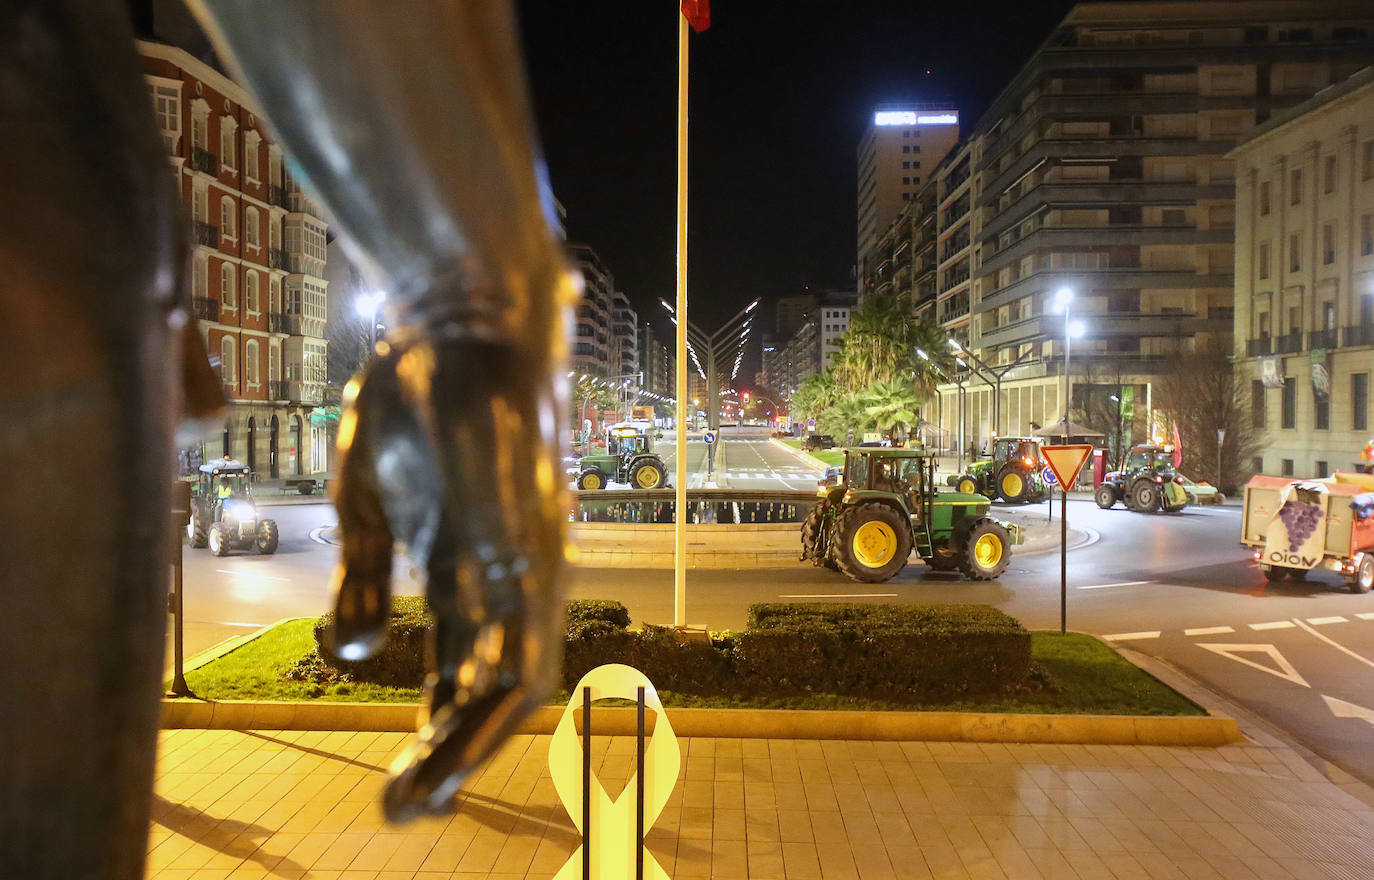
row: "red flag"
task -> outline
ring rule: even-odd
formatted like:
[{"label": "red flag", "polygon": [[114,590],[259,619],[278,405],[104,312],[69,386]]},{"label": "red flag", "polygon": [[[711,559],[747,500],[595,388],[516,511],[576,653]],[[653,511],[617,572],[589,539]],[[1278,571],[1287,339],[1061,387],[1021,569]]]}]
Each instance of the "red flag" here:
[{"label": "red flag", "polygon": [[681,9],[684,16],[693,30],[698,33],[705,31],[709,27],[710,21],[709,0],[682,0]]},{"label": "red flag", "polygon": [[1180,436],[1177,422],[1174,422],[1172,431],[1174,448],[1173,453],[1173,464],[1175,468],[1180,467],[1182,462],[1182,449]]}]

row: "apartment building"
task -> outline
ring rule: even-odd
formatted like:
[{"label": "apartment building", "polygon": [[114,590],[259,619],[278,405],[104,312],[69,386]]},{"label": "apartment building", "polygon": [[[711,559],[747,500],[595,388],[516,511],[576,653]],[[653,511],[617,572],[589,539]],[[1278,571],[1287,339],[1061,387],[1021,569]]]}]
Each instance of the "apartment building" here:
[{"label": "apartment building", "polygon": [[875,108],[857,147],[857,268],[861,294],[867,292],[861,282],[872,274],[873,251],[884,231],[929,178],[932,172],[959,140],[959,112],[946,105],[918,104],[885,104]]},{"label": "apartment building", "polygon": [[[676,397],[676,387],[675,360],[672,349],[658,338],[656,325],[651,322],[645,322],[639,325],[638,340],[639,371],[643,373],[643,389],[662,398],[672,399]],[[668,322],[664,320],[663,325],[665,334],[676,329]]]},{"label": "apartment building", "polygon": [[[1374,5],[1353,0],[1306,3],[1289,0],[1081,3],[1070,12],[976,124],[968,140],[939,170],[930,194],[921,190],[910,223],[935,227],[937,317],[957,331],[968,290],[966,340],[982,361],[1002,372],[1000,424],[992,425],[992,384],[971,380],[965,434],[981,445],[991,433],[1020,433],[1062,417],[1063,319],[1050,308],[1057,289],[1074,291],[1073,309],[1086,331],[1072,346],[1075,414],[1102,395],[1136,400],[1131,431],[1139,439],[1155,433],[1150,393],[1170,358],[1205,337],[1230,335],[1234,321],[1235,172],[1230,150],[1257,126],[1374,60]],[[957,388],[940,388],[940,426],[954,434]],[[917,260],[911,274],[930,266]]]},{"label": "apartment building", "polygon": [[819,367],[822,371],[832,365],[831,358],[842,350],[842,338],[848,331],[851,313],[857,306],[857,293],[850,291],[831,291],[822,295],[816,310],[816,317],[819,351]]},{"label": "apartment building", "polygon": [[184,468],[221,455],[242,459],[265,478],[324,471],[330,466],[324,430],[311,427],[311,412],[322,403],[327,374],[326,223],[321,212],[293,180],[252,99],[225,75],[179,48],[149,39],[136,42],[153,107],[194,229],[196,245],[192,261],[192,303],[208,351],[229,400],[229,412],[221,434],[183,452]]},{"label": "apartment building", "polygon": [[617,374],[611,367],[614,278],[592,247],[582,244],[571,244],[568,249],[572,260],[582,275],[584,286],[582,297],[576,309],[575,337],[571,353],[571,367],[575,372],[605,378]]},{"label": "apartment building", "polygon": [[1369,67],[1289,110],[1276,114],[1227,155],[1236,166],[1235,360],[1250,384],[1252,425],[1266,436],[1262,453],[1251,465],[1256,472],[1290,476],[1325,476],[1334,471],[1363,468],[1358,455],[1370,438],[1370,376],[1374,369],[1374,67]]},{"label": "apartment building", "polygon": [[[610,364],[611,375],[629,376],[640,373],[639,356],[639,341],[637,313],[624,293],[617,290],[612,295],[612,340]],[[647,379],[641,379],[640,385]]]}]

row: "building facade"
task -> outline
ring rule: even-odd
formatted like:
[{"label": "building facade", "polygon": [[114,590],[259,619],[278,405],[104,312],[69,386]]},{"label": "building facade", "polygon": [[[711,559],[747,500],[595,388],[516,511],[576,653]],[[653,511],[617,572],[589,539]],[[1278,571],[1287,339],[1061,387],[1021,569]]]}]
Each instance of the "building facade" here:
[{"label": "building facade", "polygon": [[[612,352],[610,360],[611,375],[626,377],[640,373],[639,340],[637,313],[630,303],[628,298],[622,291],[615,291],[612,296]],[[641,387],[646,378],[641,376],[638,383]]]},{"label": "building facade", "polygon": [[833,291],[823,295],[815,313],[816,317],[819,351],[819,369],[823,370],[832,366],[831,358],[842,350],[842,338],[848,330],[851,313],[857,304],[857,294],[853,292]]},{"label": "building facade", "polygon": [[[644,377],[644,390],[665,399],[674,399],[676,395],[675,359],[672,350],[658,338],[655,325],[650,322],[645,322],[639,326],[639,341],[638,350],[640,369]],[[666,324],[667,329],[673,329],[671,324]]]},{"label": "building facade", "polygon": [[866,292],[861,282],[870,273],[873,249],[889,224],[914,196],[959,138],[959,115],[957,110],[944,105],[914,104],[893,104],[876,107],[860,141],[857,151],[857,268],[861,293]]},{"label": "building facade", "polygon": [[575,336],[571,353],[571,368],[578,373],[605,379],[616,373],[611,369],[614,280],[595,251],[587,245],[573,244],[568,246],[570,255],[582,276],[584,287],[576,312]]},{"label": "building facade", "polygon": [[[1086,332],[1071,346],[1075,418],[1099,397],[1115,394],[1136,401],[1129,433],[1140,439],[1156,433],[1150,395],[1169,359],[1207,336],[1228,337],[1234,322],[1235,173],[1228,152],[1258,124],[1352,74],[1374,58],[1374,7],[1354,0],[1303,3],[1284,0],[1205,2],[1108,2],[1077,5],[988,109],[965,143],[936,173],[932,220],[917,208],[910,225],[935,224],[937,317],[952,331],[967,314],[967,344],[1000,374],[1000,407],[992,406],[993,381],[971,378],[963,435],[979,446],[993,433],[1023,433],[1063,415],[1064,321],[1050,307],[1057,290],[1068,287]],[[955,437],[957,387],[940,388],[939,424]],[[915,273],[930,265],[917,259]]]},{"label": "building facade", "polygon": [[1373,66],[1270,119],[1228,155],[1237,170],[1234,353],[1236,365],[1249,382],[1252,426],[1264,434],[1263,452],[1251,465],[1257,473],[1306,477],[1365,467],[1358,455],[1370,438],[1370,377],[1374,370],[1374,70]]},{"label": "building facade", "polygon": [[142,39],[137,43],[147,85],[171,164],[194,227],[196,245],[192,261],[192,304],[208,351],[230,404],[222,433],[185,452],[183,468],[220,455],[241,459],[262,476],[272,478],[329,470],[331,463],[324,433],[311,427],[311,412],[322,404],[327,377],[327,283],[324,278],[327,226],[320,211],[292,179],[251,98],[227,77],[179,48]]}]

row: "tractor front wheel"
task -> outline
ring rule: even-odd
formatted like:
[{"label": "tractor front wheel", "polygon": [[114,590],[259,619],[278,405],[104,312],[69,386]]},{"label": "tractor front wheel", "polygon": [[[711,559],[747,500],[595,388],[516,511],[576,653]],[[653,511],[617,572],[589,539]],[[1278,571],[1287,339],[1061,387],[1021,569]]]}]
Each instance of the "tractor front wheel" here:
[{"label": "tractor front wheel", "polygon": [[1110,484],[1104,483],[1095,490],[1094,498],[1097,505],[1103,510],[1112,508],[1118,499],[1115,488]]},{"label": "tractor front wheel", "polygon": [[825,567],[833,571],[839,569],[827,548],[818,549],[822,534],[827,506],[825,502],[814,505],[803,522],[801,531],[802,559],[811,561],[817,565]]},{"label": "tractor front wheel", "polygon": [[913,548],[909,522],[895,509],[883,503],[867,503],[846,509],[841,517],[837,531],[838,540],[834,555],[841,571],[853,580],[868,583],[888,581],[903,569]]},{"label": "tractor front wheel", "polygon": [[207,532],[203,524],[193,511],[187,526],[187,534],[190,546],[193,548],[198,549],[206,547],[207,541]]},{"label": "tractor front wheel", "polygon": [[1000,524],[986,517],[978,520],[965,532],[957,558],[960,569],[969,580],[988,580],[996,578],[1006,570],[1010,560],[1011,539],[1007,530]]},{"label": "tractor front wheel", "polygon": [[1005,467],[998,475],[996,487],[998,495],[1007,503],[1018,504],[1025,502],[1032,489],[1032,481],[1024,469],[1013,464]]},{"label": "tractor front wheel", "polygon": [[604,489],[606,486],[606,480],[600,472],[595,470],[589,470],[581,473],[578,478],[577,485],[580,490],[586,490],[591,491]]},{"label": "tractor front wheel", "polygon": [[978,494],[978,484],[972,476],[963,476],[958,480],[957,487],[957,491],[964,494]]},{"label": "tractor front wheel", "polygon": [[1159,505],[1159,492],[1154,484],[1148,480],[1139,480],[1134,485],[1131,490],[1134,509],[1143,512],[1155,512]]},{"label": "tractor front wheel", "polygon": [[274,520],[262,520],[258,526],[255,542],[258,553],[265,555],[270,555],[276,552],[279,542],[279,534],[278,527]]},{"label": "tractor front wheel", "polygon": [[207,543],[212,554],[218,557],[226,556],[230,549],[231,540],[227,530],[223,524],[215,523],[210,527],[207,538]]},{"label": "tractor front wheel", "polygon": [[1279,582],[1285,579],[1289,572],[1286,567],[1276,566],[1272,566],[1263,570],[1265,578],[1270,582]]},{"label": "tractor front wheel", "polygon": [[635,466],[630,477],[631,485],[639,489],[655,489],[661,487],[664,481],[664,472],[661,466],[653,461],[645,461]]}]

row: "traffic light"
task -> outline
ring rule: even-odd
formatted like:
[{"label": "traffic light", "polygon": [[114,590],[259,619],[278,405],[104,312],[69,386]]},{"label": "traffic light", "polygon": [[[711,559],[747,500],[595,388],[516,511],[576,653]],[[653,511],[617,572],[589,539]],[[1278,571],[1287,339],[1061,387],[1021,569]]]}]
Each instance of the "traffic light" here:
[{"label": "traffic light", "polygon": [[743,399],[746,404],[749,402],[750,397],[750,393],[746,390],[743,394]]}]

